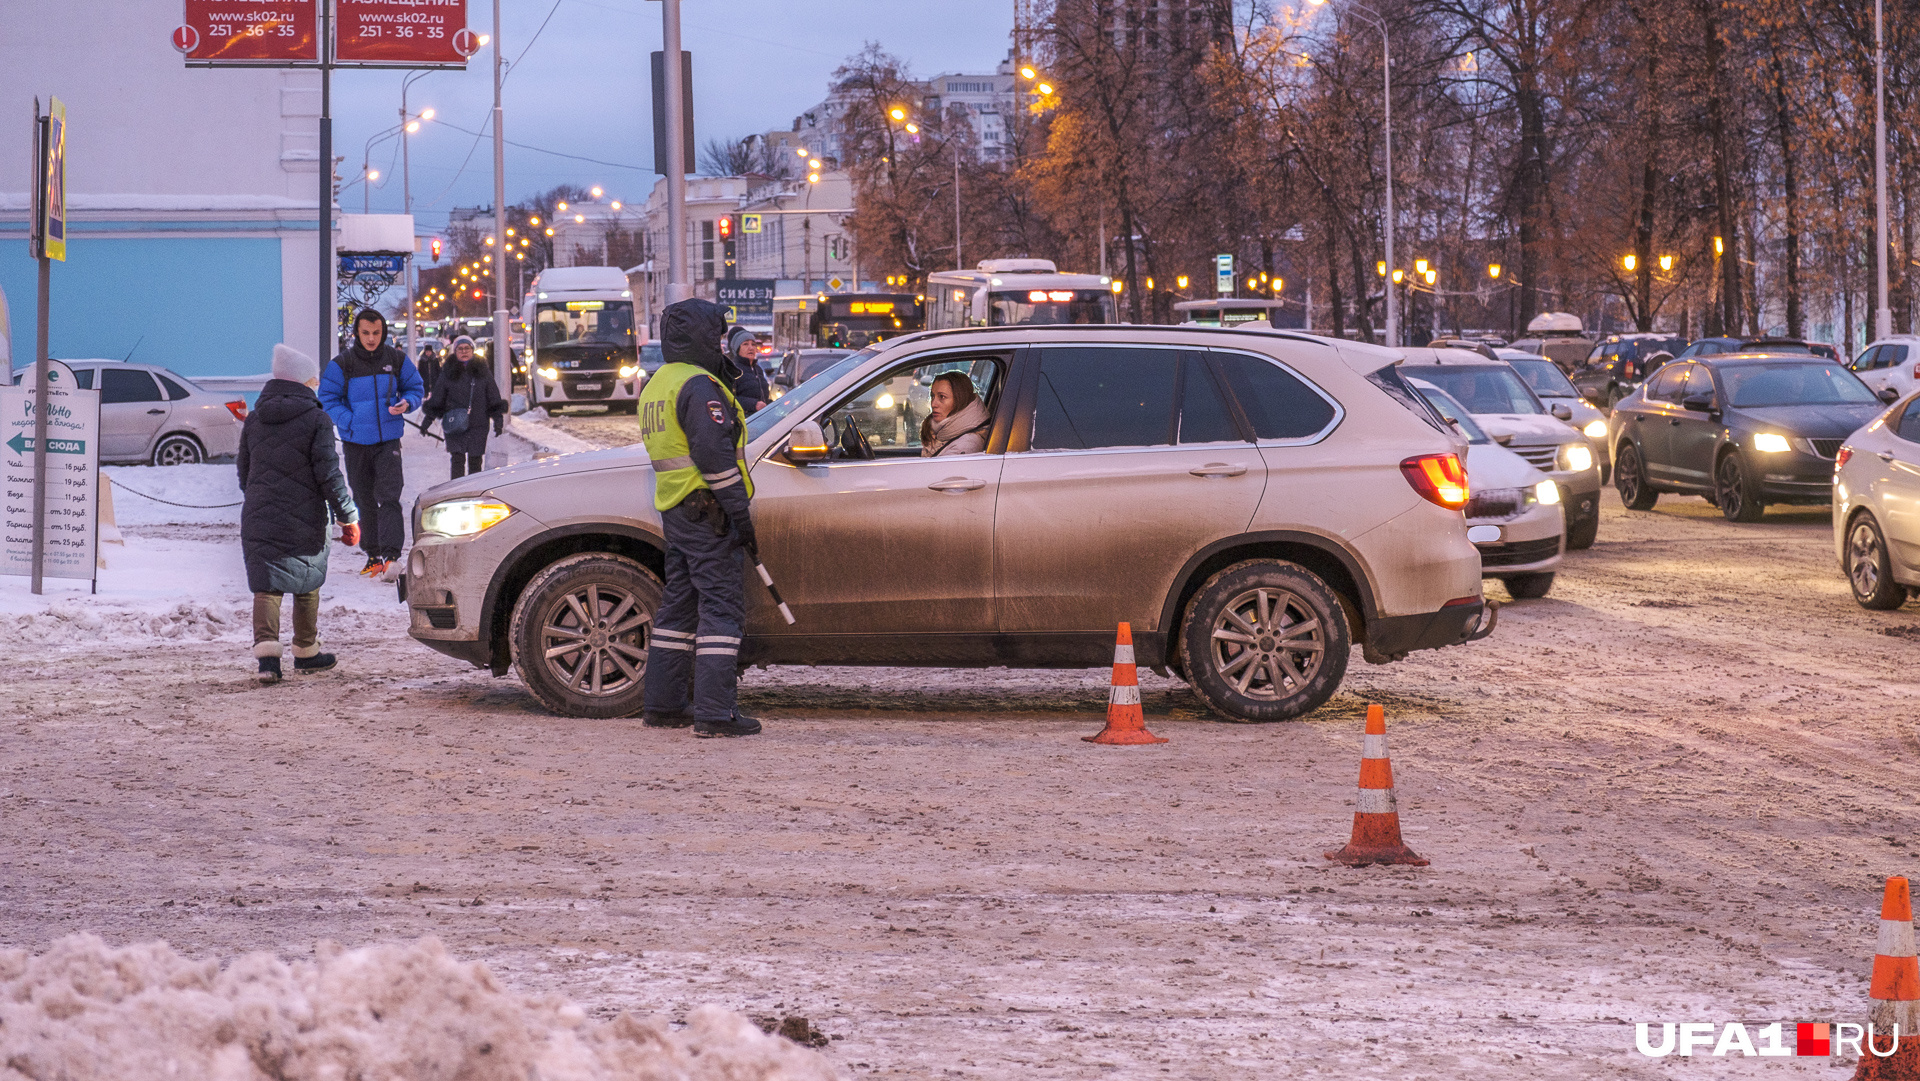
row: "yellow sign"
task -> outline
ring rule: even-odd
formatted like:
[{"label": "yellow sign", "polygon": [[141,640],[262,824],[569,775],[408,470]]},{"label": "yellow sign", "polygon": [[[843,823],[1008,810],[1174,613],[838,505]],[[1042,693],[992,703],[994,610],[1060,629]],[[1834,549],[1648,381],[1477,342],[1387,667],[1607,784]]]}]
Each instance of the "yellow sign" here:
[{"label": "yellow sign", "polygon": [[762,216],[758,214],[741,214],[741,232],[751,234],[757,234],[762,232]]},{"label": "yellow sign", "polygon": [[733,305],[724,306],[725,320],[730,324],[734,324],[738,322],[738,318],[736,309]]},{"label": "yellow sign", "polygon": [[842,280],[836,277],[831,279],[827,283],[831,289],[838,290],[842,288],[844,284]]},{"label": "yellow sign", "polygon": [[895,305],[891,302],[856,302],[850,304],[850,314],[890,314],[893,310]]},{"label": "yellow sign", "polygon": [[605,306],[604,301],[568,301],[565,308],[569,311],[596,311],[603,310]]},{"label": "yellow sign", "polygon": [[56,98],[50,98],[50,109],[45,128],[46,140],[42,150],[42,173],[38,202],[41,254],[45,259],[65,261],[67,208],[65,197],[64,159],[66,118],[64,105]]}]

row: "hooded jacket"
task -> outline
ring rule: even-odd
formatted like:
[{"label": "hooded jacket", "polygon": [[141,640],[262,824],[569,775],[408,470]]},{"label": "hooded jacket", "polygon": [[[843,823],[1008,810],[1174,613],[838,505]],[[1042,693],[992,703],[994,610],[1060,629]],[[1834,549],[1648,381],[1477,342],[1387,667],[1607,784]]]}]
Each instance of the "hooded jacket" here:
[{"label": "hooded jacket", "polygon": [[431,424],[453,410],[468,409],[468,426],[461,433],[445,435],[445,448],[448,452],[475,455],[485,454],[488,423],[498,435],[508,412],[508,404],[501,396],[491,369],[487,361],[476,356],[472,361],[462,362],[455,356],[442,363],[437,381],[423,411],[423,426]]},{"label": "hooded jacket", "polygon": [[[737,370],[723,351],[726,322],[724,310],[714,303],[698,298],[677,302],[663,311],[661,318],[662,355],[665,363],[693,364],[707,374],[693,377],[684,382],[675,402],[675,414],[689,445],[689,455],[702,474],[717,475],[735,470],[739,416],[726,406],[726,395],[721,392]],[[732,523],[748,523],[750,499],[743,484],[732,484],[712,490],[715,497]]]},{"label": "hooded jacket", "polygon": [[243,495],[241,542],[250,591],[258,593],[307,593],[319,588],[326,580],[329,519],[347,524],[357,521],[357,510],[338,465],[332,424],[313,391],[301,383],[269,379],[244,424],[236,464]]},{"label": "hooded jacket", "polygon": [[[376,444],[399,439],[407,427],[404,418],[387,412],[389,405],[404,401],[409,413],[419,408],[425,396],[425,387],[412,361],[388,343],[385,318],[370,308],[356,315],[354,343],[330,362],[323,374],[317,399],[330,415],[342,441],[359,444]],[[361,346],[357,337],[359,322],[377,319],[382,335],[380,344],[370,352]]]}]

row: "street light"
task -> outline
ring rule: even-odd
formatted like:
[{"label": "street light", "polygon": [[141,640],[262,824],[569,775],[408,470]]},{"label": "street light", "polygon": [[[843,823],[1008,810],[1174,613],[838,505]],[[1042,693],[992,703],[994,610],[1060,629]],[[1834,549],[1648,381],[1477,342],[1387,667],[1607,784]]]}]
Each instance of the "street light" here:
[{"label": "street light", "polygon": [[1176,285],[1179,290],[1184,290],[1188,289],[1190,280],[1188,275],[1178,275],[1176,278]]},{"label": "street light", "polygon": [[1496,280],[1500,278],[1502,273],[1502,266],[1498,263],[1493,263],[1488,265],[1487,272],[1490,278]]},{"label": "street light", "polygon": [[[1383,101],[1384,121],[1383,130],[1386,185],[1384,203],[1386,263],[1394,263],[1394,237],[1391,84],[1391,60],[1390,43],[1385,20],[1375,11],[1358,0],[1347,0],[1347,7],[1356,11],[1363,20],[1371,23],[1381,33],[1383,50]],[[1398,345],[1398,308],[1393,291],[1388,289],[1386,299],[1387,345]],[[1308,0],[1314,6],[1323,6],[1328,0]]]},{"label": "street light", "polygon": [[1637,259],[1636,255],[1629,253],[1624,256],[1622,260],[1622,264],[1625,270],[1630,273],[1636,269],[1637,263]]},{"label": "street light", "polygon": [[1662,272],[1670,272],[1672,268],[1674,260],[1673,256],[1669,254],[1659,256],[1659,265]]}]

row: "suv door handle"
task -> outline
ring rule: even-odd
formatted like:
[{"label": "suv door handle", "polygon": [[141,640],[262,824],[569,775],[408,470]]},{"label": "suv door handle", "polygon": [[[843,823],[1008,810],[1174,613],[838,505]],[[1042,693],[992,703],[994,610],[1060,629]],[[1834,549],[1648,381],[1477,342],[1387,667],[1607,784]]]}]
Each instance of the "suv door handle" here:
[{"label": "suv door handle", "polygon": [[982,489],[987,485],[984,480],[969,478],[953,477],[940,480],[926,486],[932,490],[951,493],[974,491]]},{"label": "suv door handle", "polygon": [[1895,455],[1888,451],[1877,452],[1877,456],[1884,462],[1890,463],[1895,460]]},{"label": "suv door handle", "polygon": [[1248,471],[1245,465],[1221,463],[1209,463],[1202,466],[1189,470],[1190,474],[1199,477],[1235,477],[1243,475]]},{"label": "suv door handle", "polygon": [[148,415],[159,415],[165,413],[164,409],[150,409],[146,411]]}]

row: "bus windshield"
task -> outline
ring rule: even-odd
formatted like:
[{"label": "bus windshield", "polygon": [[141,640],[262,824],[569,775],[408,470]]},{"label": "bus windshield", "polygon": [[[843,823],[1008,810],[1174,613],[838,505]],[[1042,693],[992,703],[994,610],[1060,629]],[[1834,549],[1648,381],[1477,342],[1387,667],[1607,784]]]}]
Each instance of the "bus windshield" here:
[{"label": "bus windshield", "polygon": [[989,294],[989,325],[1078,324],[1110,324],[1115,322],[1113,293],[1103,289],[1028,289],[1012,291],[996,291]]},{"label": "bus windshield", "polygon": [[536,349],[578,343],[633,348],[635,344],[635,328],[632,302],[627,300],[575,300],[542,303],[537,306]]}]

